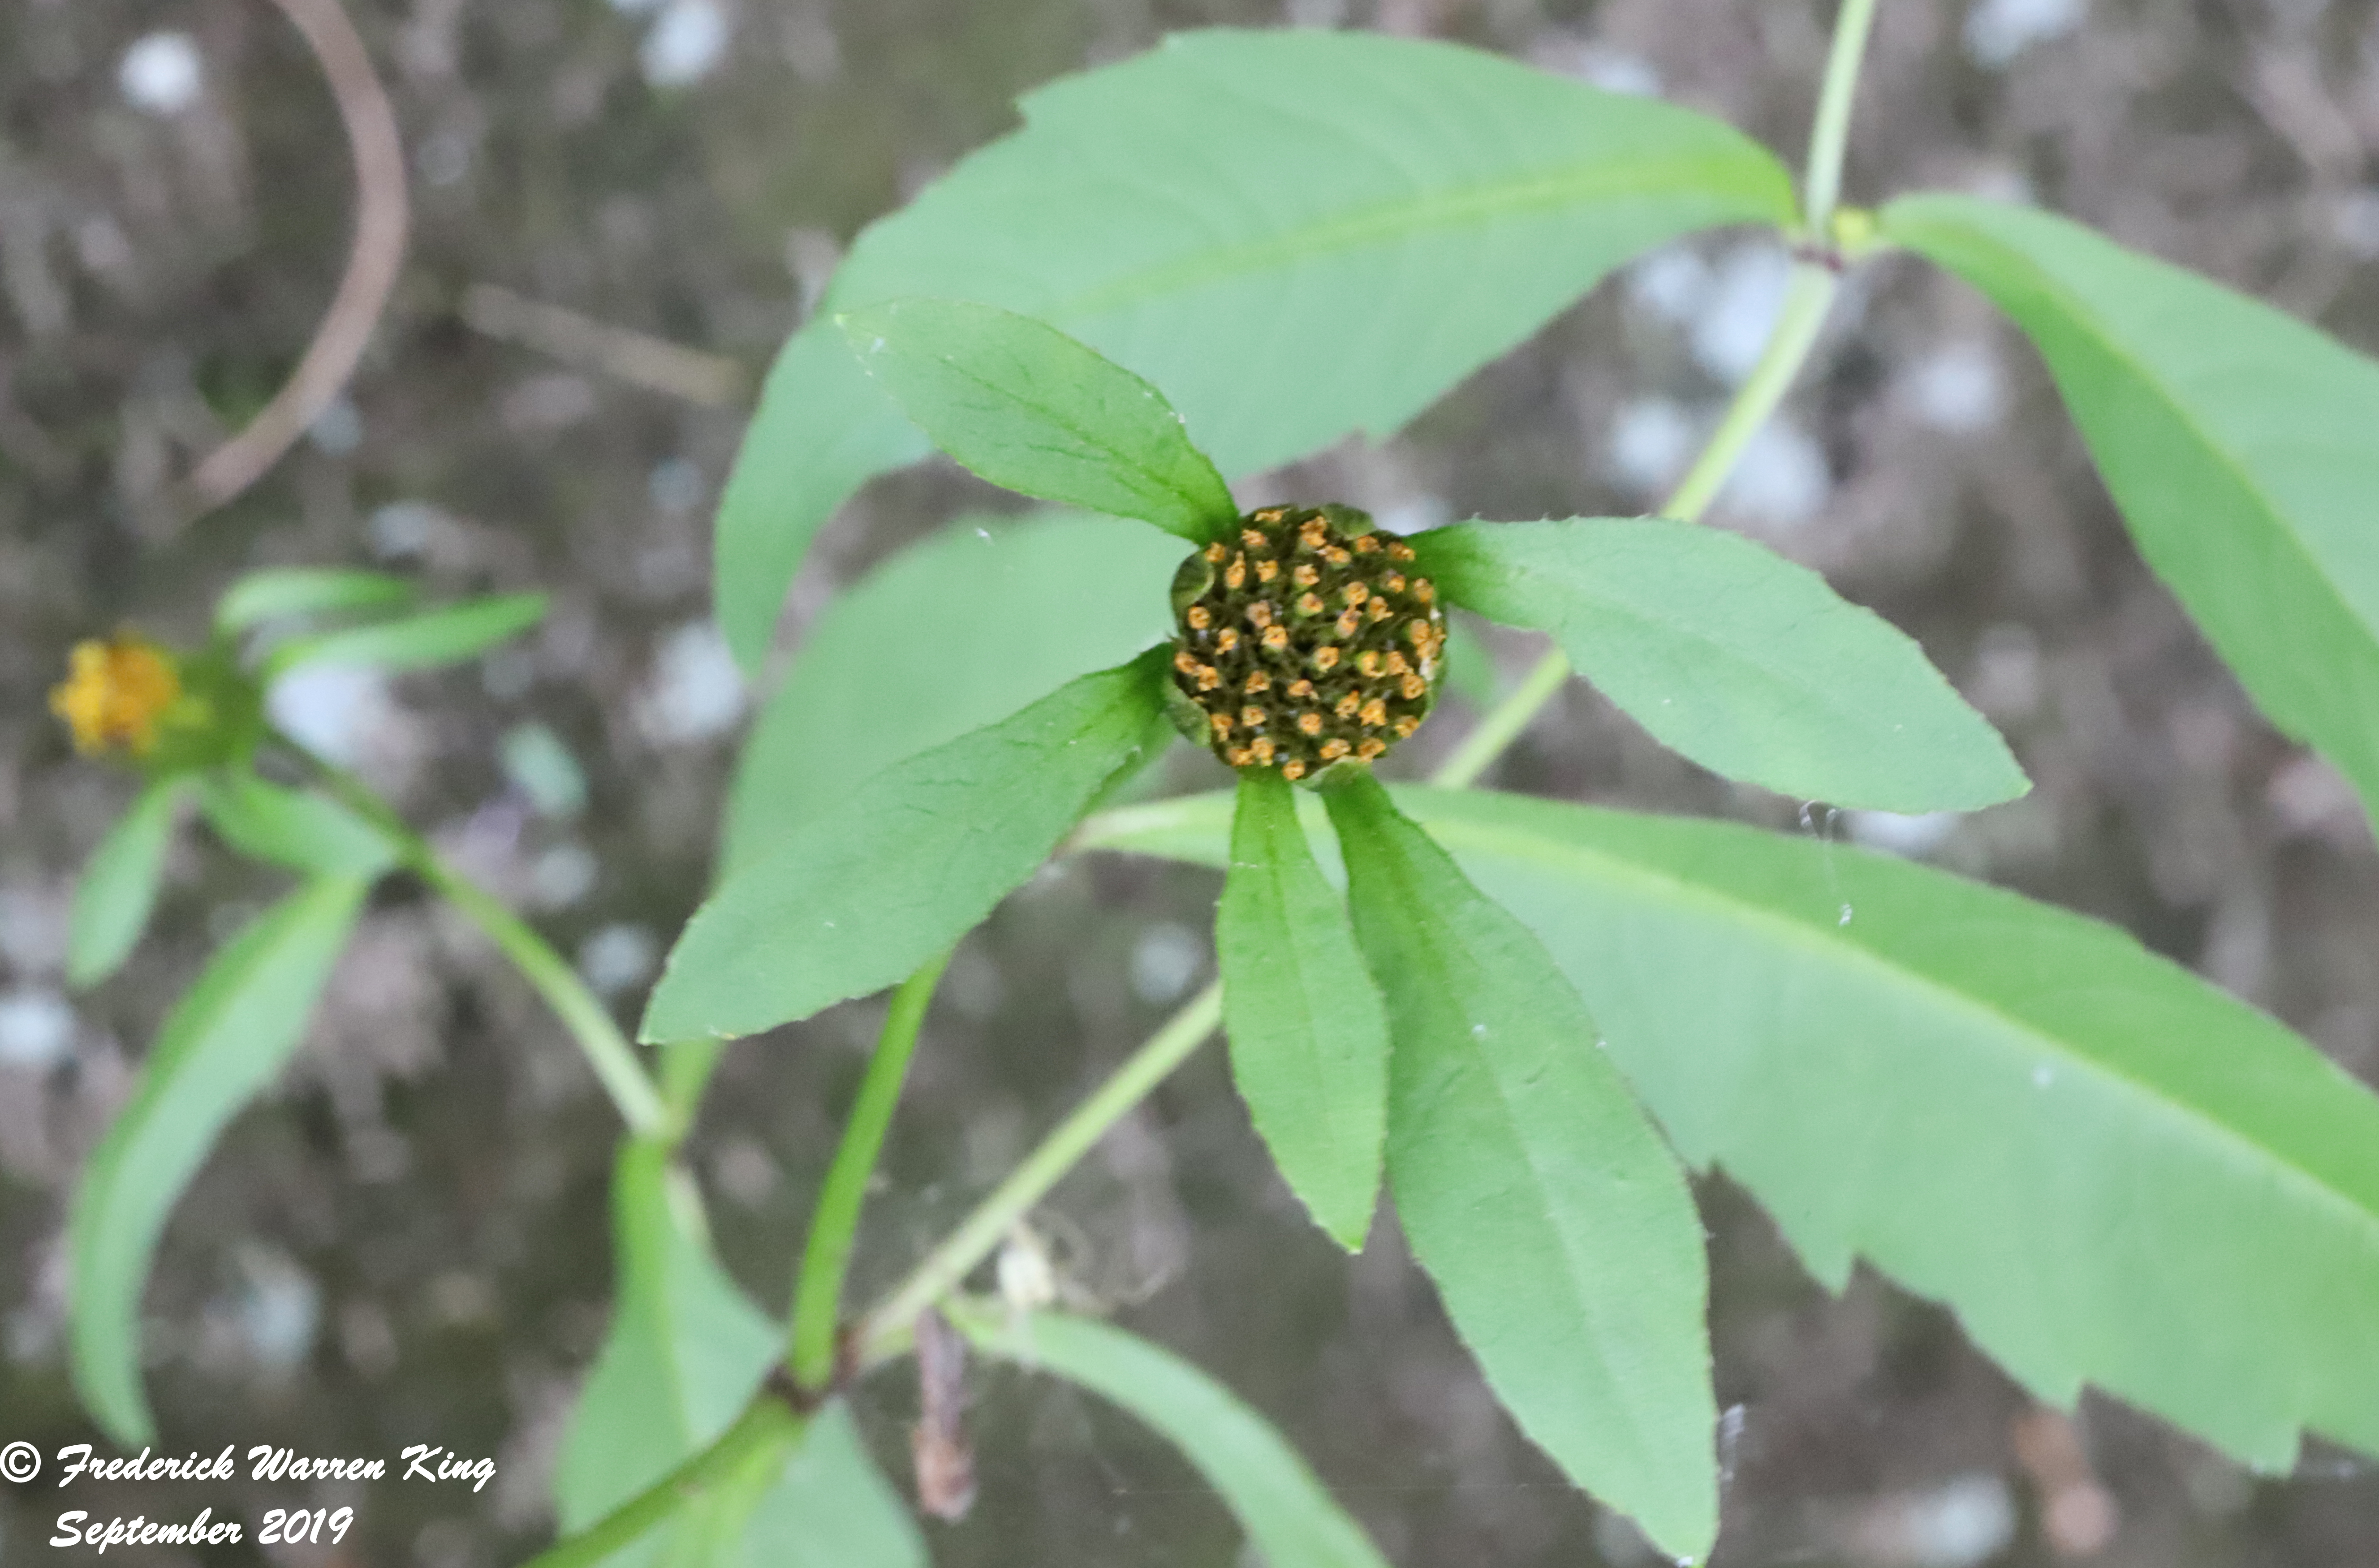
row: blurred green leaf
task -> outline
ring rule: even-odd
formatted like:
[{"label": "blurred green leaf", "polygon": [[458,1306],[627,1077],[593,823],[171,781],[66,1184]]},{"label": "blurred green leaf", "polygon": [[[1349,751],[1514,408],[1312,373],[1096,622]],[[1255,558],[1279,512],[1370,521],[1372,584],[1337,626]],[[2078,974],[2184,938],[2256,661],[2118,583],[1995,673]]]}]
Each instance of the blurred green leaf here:
[{"label": "blurred green leaf", "polygon": [[[615,1161],[610,1207],[617,1285],[611,1326],[565,1433],[553,1480],[559,1520],[564,1533],[577,1533],[674,1468],[729,1427],[758,1384],[778,1349],[781,1335],[729,1279],[711,1255],[697,1193],[657,1141],[631,1139]],[[658,1561],[665,1539],[656,1532],[612,1562]]]},{"label": "blurred green leaf", "polygon": [[1199,545],[1226,535],[1238,515],[1230,492],[1210,460],[1190,444],[1181,420],[1157,389],[1058,331],[1027,316],[958,300],[911,297],[839,317],[847,339],[863,364],[936,446],[979,477],[1025,495],[1120,517],[1138,518]]},{"label": "blurred green leaf", "polygon": [[1096,517],[1054,514],[1021,521],[967,518],[888,561],[828,604],[810,628],[782,682],[768,699],[743,748],[731,794],[719,861],[725,873],[745,866],[787,833],[846,798],[863,780],[892,764],[1007,717],[1065,682],[1120,662],[1170,635],[1173,622],[1165,593],[1184,547],[1152,528]]},{"label": "blurred green leaf", "polygon": [[[1957,1311],[1970,1335],[2040,1398],[2068,1405],[2086,1381],[2190,1429],[2251,1465],[2285,1470],[2301,1428],[2379,1453],[2379,1340],[2369,1333],[2368,1303],[2379,1299],[2379,1098],[2278,1024],[2094,921],[1896,859],[1721,823],[1635,815],[1507,795],[1403,789],[1397,797],[1486,891],[1534,928],[1591,1005],[1614,1056],[1689,1162],[1721,1166],[1757,1195],[1819,1279],[1841,1289],[1855,1256]],[[1088,841],[1225,864],[1230,797],[1215,794],[1118,813],[1094,825]]]},{"label": "blurred green leaf", "polygon": [[914,1519],[867,1453],[846,1405],[838,1399],[812,1416],[803,1441],[789,1458],[776,1484],[758,1502],[741,1538],[739,1555],[721,1559],[718,1568],[926,1568],[927,1550]]},{"label": "blurred green leaf", "polygon": [[[614,1166],[612,1220],[618,1285],[610,1330],[565,1432],[553,1482],[560,1525],[566,1535],[580,1533],[694,1456],[733,1425],[782,1345],[781,1332],[751,1305],[712,1256],[698,1193],[660,1143],[640,1140],[624,1144]],[[692,1490],[673,1514],[603,1560],[610,1568],[924,1568],[923,1546],[913,1525],[861,1446],[847,1412],[838,1402],[817,1412],[791,1443],[759,1443],[739,1466]]]},{"label": "blurred green leaf", "polygon": [[206,775],[201,784],[201,808],[209,825],[234,849],[246,855],[303,872],[373,877],[393,866],[397,852],[387,836],[340,803],[320,795],[287,789],[239,771]]},{"label": "blurred green leaf", "polygon": [[1193,1366],[1142,1339],[1105,1324],[1053,1312],[1007,1313],[975,1309],[952,1320],[983,1351],[1063,1377],[1118,1405],[1171,1441],[1229,1505],[1261,1562],[1282,1568],[1386,1568],[1385,1561],[1353,1520],[1341,1510],[1302,1459],[1264,1418]]},{"label": "blurred green leaf", "polygon": [[2373,527],[2373,497],[2379,494],[2379,365],[2276,310],[2047,213],[1953,196],[1917,196],[1892,202],[1880,214],[1883,234],[1963,277],[2006,310],[2039,349],[2140,549],[2276,726],[2337,763],[2379,818],[2379,530]]},{"label": "blurred green leaf", "polygon": [[187,776],[158,779],[146,787],[93,850],[76,884],[68,927],[66,971],[68,983],[78,989],[94,985],[115,972],[136,946],[151,913],[179,805],[191,788]]},{"label": "blurred green leaf", "polygon": [[1715,1408],[1705,1314],[1709,1291],[1701,1226],[1681,1171],[1603,1050],[1586,1007],[1526,925],[1475,889],[1441,847],[1401,814],[1367,771],[1322,792],[1345,854],[1355,930],[1386,999],[1393,1039],[1387,1162],[1401,1225],[1491,1386],[1525,1431],[1578,1484],[1631,1518],[1671,1557],[1705,1561],[1718,1531]]},{"label": "blurred green leaf", "polygon": [[545,613],[548,599],[541,592],[487,597],[425,610],[419,613],[292,639],[275,648],[267,660],[268,674],[276,675],[306,664],[363,665],[395,670],[431,668],[469,659],[536,625]]},{"label": "blurred green leaf", "polygon": [[416,597],[415,585],[405,579],[373,572],[333,569],[294,568],[263,570],[245,574],[218,599],[215,619],[219,630],[227,633],[241,631],[270,620],[357,610],[391,609],[410,604]]},{"label": "blurred green leaf", "polygon": [[1479,617],[1455,609],[1444,620],[1447,637],[1443,655],[1445,689],[1465,700],[1482,715],[1493,707],[1504,684],[1492,649],[1479,630]]},{"label": "blurred green leaf", "polygon": [[525,794],[540,815],[558,820],[571,820],[580,814],[586,805],[587,787],[585,774],[567,746],[547,724],[531,722],[514,726],[504,733],[500,751],[506,778]]},{"label": "blurred green leaf", "polygon": [[1346,905],[1320,872],[1298,819],[1293,787],[1274,769],[1240,773],[1228,875],[1218,907],[1215,931],[1233,1078],[1282,1174],[1321,1226],[1349,1251],[1361,1248],[1376,1206],[1387,1119],[1388,1028],[1383,1007],[1355,940]]},{"label": "blurred green leaf", "polygon": [[113,1437],[127,1446],[153,1440],[153,1425],[140,1381],[139,1306],[146,1270],[170,1210],[223,1125],[275,1075],[295,1047],[370,885],[363,875],[316,877],[285,898],[222,948],[168,1016],[130,1095],[89,1161],[71,1209],[67,1230],[72,1360],[76,1383],[92,1414]]},{"label": "blurred green leaf", "polygon": [[1994,729],[1962,700],[1913,641],[1873,612],[1840,598],[1820,576],[1739,536],[1667,519],[1466,524],[1414,537],[1419,561],[1447,597],[1492,619],[1552,633],[1576,669],[1659,740],[1705,768],[1798,799],[1901,812],[1971,809],[2021,796],[2029,783]]},{"label": "blurred green leaf", "polygon": [[1679,235],[1722,223],[1793,221],[1791,180],[1770,153],[1720,122],[1672,105],[1599,91],[1574,80],[1458,46],[1347,32],[1216,30],[1177,35],[1149,54],[1054,83],[1023,99],[1024,128],[979,151],[857,241],[817,318],[791,340],[771,374],[722,503],[717,537],[718,616],[739,659],[756,667],[810,536],[867,476],[924,455],[926,447],[845,349],[832,314],[917,296],[975,299],[1047,320],[1163,390],[1226,477],[1270,468],[1360,430],[1384,437],[1470,372],[1516,344],[1621,262]]},{"label": "blurred green leaf", "polygon": [[892,983],[954,943],[1036,868],[1101,792],[1158,746],[1166,651],[1156,647],[1129,664],[1079,679],[1011,717],[896,765],[731,875],[681,933],[641,1025],[646,1041],[748,1035]]}]

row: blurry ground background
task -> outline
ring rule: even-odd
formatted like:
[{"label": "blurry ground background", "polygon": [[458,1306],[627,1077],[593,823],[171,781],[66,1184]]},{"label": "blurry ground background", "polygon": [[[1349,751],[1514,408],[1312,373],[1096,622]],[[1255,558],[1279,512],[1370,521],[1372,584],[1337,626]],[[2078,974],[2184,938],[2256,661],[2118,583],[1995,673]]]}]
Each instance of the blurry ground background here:
[{"label": "blurry ground background", "polygon": [[[230,576],[260,563],[388,563],[452,585],[549,588],[556,612],[525,645],[439,678],[314,681],[286,716],[368,772],[628,1008],[698,893],[744,695],[706,621],[707,519],[742,418],[487,334],[489,285],[761,369],[858,227],[1008,125],[1019,90],[1202,23],[1352,25],[1454,37],[1716,112],[1799,156],[1831,7],[1793,0],[374,0],[353,6],[404,125],[417,222],[398,293],[349,395],[259,488],[193,527],[175,525],[165,485],[268,397],[302,351],[344,261],[354,194],[333,105],[298,37],[262,0],[12,0],[0,9],[0,1436],[54,1447],[89,1435],[64,1376],[58,1237],[72,1178],[167,1006],[211,945],[279,886],[187,832],[152,938],[114,983],[68,1000],[59,975],[69,878],[129,788],[73,757],[43,702],[73,641],[124,622],[189,641]],[[2101,915],[2289,1020],[2361,1074],[2379,1068],[2379,860],[2346,789],[2263,725],[2128,546],[2035,361],[1973,296],[1903,261],[1862,271],[1805,389],[1755,451],[1720,520],[1773,543],[1902,623],[2011,736],[2038,787],[2028,800],[1962,821],[1854,817],[1837,830]],[[480,944],[399,887],[381,894],[295,1070],[229,1133],[175,1219],[149,1298],[151,1385],[171,1449],[271,1441],[321,1453],[385,1453],[422,1440],[501,1461],[489,1490],[321,1488],[363,1513],[344,1551],[287,1561],[497,1568],[543,1538],[551,1445],[607,1321],[603,1181],[614,1120],[556,1025]],[[2379,8],[2360,0],[1886,0],[1851,149],[1854,201],[1922,182],[2022,192],[2379,346]],[[2379,1475],[2324,1450],[2286,1480],[2252,1478],[2156,1423],[2093,1399],[2071,1428],[2041,1422],[1944,1313],[1863,1276],[1838,1300],[1809,1283],[1754,1205],[1721,1179],[1700,1190],[1714,1234],[1718,1375],[1730,1436],[1723,1563],[2036,1564],[2093,1548],[2107,1564],[2379,1563]],[[1266,1164],[1210,1048],[1060,1190],[1048,1219],[1081,1281],[1270,1412],[1401,1564],[1496,1567],[1646,1561],[1640,1541],[1557,1479],[1490,1403],[1389,1225],[1351,1262],[1307,1226]],[[1335,452],[1294,476],[1299,492],[1368,503],[1392,523],[1639,511],[1662,490],[1758,346],[1785,265],[1771,243],[1725,235],[1640,265],[1381,448]],[[962,950],[932,1019],[866,1232],[862,1287],[895,1273],[1208,970],[1209,876],[1099,858],[1038,880]],[[1114,1411],[998,1370],[976,1377],[983,1498],[972,1520],[929,1531],[947,1565],[1231,1564],[1233,1527],[1184,1466]],[[771,1309],[878,1013],[861,1004],[731,1052],[694,1148],[729,1264]],[[1504,766],[1506,786],[1793,826],[1791,805],[1715,785],[1575,686]],[[826,534],[794,596],[786,639],[836,585],[988,490],[933,467],[876,485]],[[50,1499],[0,1493],[0,1562],[46,1561]],[[868,1386],[861,1414],[878,1452],[897,1462],[914,1393],[896,1375]],[[501,756],[538,726],[575,760],[587,802]],[[1413,745],[1415,767],[1459,732],[1456,716]]]}]

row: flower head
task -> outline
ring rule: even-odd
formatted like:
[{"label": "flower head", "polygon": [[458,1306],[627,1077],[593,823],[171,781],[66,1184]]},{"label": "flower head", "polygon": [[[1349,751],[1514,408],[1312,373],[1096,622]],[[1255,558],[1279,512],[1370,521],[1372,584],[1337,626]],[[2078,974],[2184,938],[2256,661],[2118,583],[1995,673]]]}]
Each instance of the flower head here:
[{"label": "flower head", "polygon": [[1212,542],[1184,561],[1173,586],[1177,627],[1172,664],[1176,723],[1230,766],[1276,768],[1290,782],[1307,778],[1346,758],[1368,764],[1418,729],[1433,698],[1445,634],[1433,585],[1416,572],[1412,547],[1376,532],[1366,513],[1332,504],[1319,508],[1266,507],[1244,517],[1232,538]]},{"label": "flower head", "polygon": [[107,641],[87,640],[77,645],[71,654],[68,678],[51,691],[51,709],[70,727],[77,750],[88,755],[124,753],[145,759],[156,749],[162,724],[183,695],[183,683],[173,656],[127,632]]}]

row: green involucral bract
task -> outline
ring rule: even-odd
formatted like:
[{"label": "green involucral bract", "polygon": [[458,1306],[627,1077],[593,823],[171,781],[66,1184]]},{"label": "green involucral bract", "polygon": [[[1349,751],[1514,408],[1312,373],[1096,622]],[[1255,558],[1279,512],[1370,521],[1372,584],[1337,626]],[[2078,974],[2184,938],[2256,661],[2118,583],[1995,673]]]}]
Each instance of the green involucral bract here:
[{"label": "green involucral bract", "polygon": [[862,363],[942,451],[989,482],[1049,501],[1146,521],[1199,545],[1222,537],[1231,528],[1236,511],[1226,486],[1203,453],[1190,443],[1179,416],[1150,383],[1032,317],[961,301],[925,298],[899,301],[843,317],[840,322]]},{"label": "green involucral bract", "polygon": [[1738,535],[1666,519],[1596,519],[1463,525],[1413,537],[1419,563],[1447,597],[1493,620],[1552,633],[1579,673],[1662,742],[1712,772],[1801,800],[1905,813],[1973,809],[2020,796],[2029,784],[1996,730],[1962,699],[1913,640],[1874,613],[1841,598],[1820,576]]},{"label": "green involucral bract", "polygon": [[642,1035],[653,1042],[754,1033],[897,982],[956,942],[1034,870],[1101,794],[1148,760],[1161,745],[1165,649],[1155,648],[1129,664],[1079,679],[1013,716],[897,764],[729,876],[682,933],[646,1008]]},{"label": "green involucral bract", "polygon": [[1354,769],[1321,790],[1343,850],[1355,931],[1386,1003],[1392,1038],[1387,1168],[1402,1228],[1491,1386],[1525,1431],[1577,1483],[1630,1517],[1671,1557],[1703,1561],[1716,1537],[1715,1408],[1706,1326],[1707,1276],[1701,1227],[1681,1172],[1612,1064],[1585,1007],[1534,934],[1479,890],[1364,769]]},{"label": "green involucral bract", "polygon": [[1216,913],[1215,933],[1233,1078],[1282,1175],[1322,1227],[1350,1251],[1362,1246],[1376,1205],[1386,1120],[1388,1032],[1383,1006],[1356,945],[1344,901],[1321,874],[1298,820],[1292,788],[1275,769],[1247,768],[1239,776],[1230,867]]},{"label": "green involucral bract", "polygon": [[1353,33],[1217,30],[1177,35],[1151,53],[1047,85],[1021,100],[1022,128],[979,151],[858,238],[815,318],[791,340],[771,373],[721,502],[717,532],[717,613],[738,658],[756,669],[775,628],[786,590],[817,526],[868,477],[925,456],[926,446],[851,352],[833,317],[912,296],[967,299],[1021,312],[1058,326],[1164,391],[1226,478],[1249,475],[1315,451],[1358,429],[1385,437],[1469,373],[1519,343],[1621,263],[1683,234],[1733,223],[1793,223],[1792,179],[1769,151],[1714,118],[1450,44]]},{"label": "green involucral bract", "polygon": [[1173,622],[1163,590],[1183,551],[1181,541],[1150,527],[1111,518],[1068,514],[1019,519],[967,517],[886,561],[828,604],[808,627],[785,678],[768,697],[737,762],[719,859],[722,875],[751,862],[784,835],[844,800],[867,778],[896,763],[1008,717],[1068,681],[1121,663],[1169,635]]},{"label": "green involucral bract", "polygon": [[[1590,1005],[1613,1056],[1689,1162],[1721,1167],[1759,1199],[1822,1283],[1842,1288],[1856,1257],[1955,1310],[1973,1339],[2041,1399],[2069,1405],[2086,1381],[2164,1417],[2261,1469],[2286,1469],[2304,1429],[2379,1453],[2379,1350],[2364,1305],[2379,1297],[2379,1098],[2286,1029],[2102,923],[1914,863],[1739,825],[1612,812],[1504,794],[1403,788],[1396,798],[1480,887],[1529,925]],[[1227,865],[1232,797],[1214,794],[1129,808],[1094,822],[1079,842]]]}]

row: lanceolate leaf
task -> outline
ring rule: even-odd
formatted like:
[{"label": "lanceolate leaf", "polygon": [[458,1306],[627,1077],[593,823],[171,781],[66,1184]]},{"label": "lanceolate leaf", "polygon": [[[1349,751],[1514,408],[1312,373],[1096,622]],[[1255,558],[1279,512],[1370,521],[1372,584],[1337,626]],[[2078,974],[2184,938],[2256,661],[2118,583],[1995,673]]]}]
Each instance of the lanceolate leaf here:
[{"label": "lanceolate leaf", "polygon": [[67,979],[76,988],[93,985],[115,971],[137,944],[152,910],[179,803],[189,790],[187,777],[159,780],[147,786],[95,849],[76,885],[68,928]]},{"label": "lanceolate leaf", "polygon": [[1341,1511],[1299,1456],[1264,1419],[1198,1369],[1150,1343],[1105,1324],[1056,1313],[995,1314],[977,1310],[953,1319],[981,1349],[1063,1377],[1119,1405],[1174,1442],[1233,1510],[1261,1562],[1282,1568],[1385,1568],[1384,1561],[1353,1520]]},{"label": "lanceolate leaf", "polygon": [[755,1507],[735,1549],[716,1558],[706,1568],[926,1568],[927,1550],[916,1523],[865,1450],[845,1404],[836,1400],[812,1417],[803,1441],[787,1462],[779,1478]]},{"label": "lanceolate leaf", "polygon": [[1201,545],[1224,535],[1238,514],[1229,491],[1209,459],[1191,445],[1179,417],[1153,387],[1058,331],[1027,316],[958,300],[912,297],[841,317],[846,336],[863,365],[939,448],[982,478],[1029,496],[1152,524]]},{"label": "lanceolate leaf", "polygon": [[1214,31],[1179,35],[1151,54],[1050,85],[1023,100],[1024,128],[969,158],[913,203],[861,236],[817,319],[795,337],[772,373],[721,508],[718,533],[719,618],[740,657],[756,664],[809,536],[866,476],[924,455],[926,447],[854,363],[830,315],[913,295],[973,299],[1045,320],[1161,388],[1226,477],[1272,466],[1359,430],[1388,434],[1468,373],[1525,338],[1617,264],[1677,235],[1719,223],[1792,221],[1791,181],[1770,154],[1721,123],[1666,104],[1600,92],[1580,83],[1457,46],[1347,33]]},{"label": "lanceolate leaf", "polygon": [[240,933],[219,953],[167,1018],[127,1103],[89,1161],[68,1224],[73,1367],[76,1381],[92,1413],[115,1438],[128,1445],[151,1441],[153,1427],[140,1383],[139,1307],[144,1275],[169,1211],[223,1124],[272,1078],[300,1040],[307,1018],[347,936],[369,883],[362,876],[323,876],[305,885]]},{"label": "lanceolate leaf", "polygon": [[1706,1559],[1718,1529],[1714,1401],[1706,1326],[1707,1272],[1700,1225],[1682,1175],[1602,1049],[1584,1005],[1528,928],[1480,893],[1366,772],[1324,792],[1344,850],[1356,931],[1386,999],[1393,1035],[1387,1165],[1403,1229],[1493,1390],[1523,1428],[1576,1482],[1627,1514],[1673,1558]]},{"label": "lanceolate leaf", "polygon": [[543,617],[548,600],[543,594],[532,593],[489,597],[295,639],[276,648],[267,661],[269,670],[276,674],[304,664],[325,663],[370,666],[397,670],[436,667],[470,658],[535,625]]},{"label": "lanceolate leaf", "polygon": [[[556,1509],[565,1535],[583,1530],[694,1455],[732,1424],[781,1346],[781,1333],[751,1305],[712,1256],[697,1193],[658,1144],[635,1140],[623,1148],[615,1168],[611,1210],[619,1284],[611,1329],[566,1433],[555,1477]],[[922,1568],[924,1554],[916,1529],[861,1446],[847,1411],[838,1402],[815,1413],[791,1449],[763,1445],[747,1467],[691,1497],[677,1514],[606,1560],[605,1568],[658,1568],[683,1563],[707,1568]]]},{"label": "lanceolate leaf", "polygon": [[554,1478],[559,1521],[565,1535],[581,1530],[678,1465],[728,1427],[758,1383],[779,1345],[779,1333],[745,1297],[711,1256],[697,1194],[657,1142],[634,1139],[623,1146],[614,1166],[611,1213],[617,1288],[610,1333],[570,1422]]},{"label": "lanceolate leaf", "polygon": [[1216,939],[1234,1080],[1283,1175],[1321,1226],[1349,1250],[1360,1248],[1375,1209],[1386,1126],[1388,1031],[1383,1005],[1354,939],[1346,905],[1320,872],[1297,815],[1293,787],[1272,769],[1240,775],[1228,877],[1217,910]]},{"label": "lanceolate leaf", "polygon": [[1172,622],[1165,590],[1184,550],[1179,541],[1147,527],[1106,518],[1053,515],[1020,522],[967,518],[883,564],[822,611],[743,747],[731,796],[719,862],[728,873],[749,863],[785,833],[830,807],[883,767],[1004,718],[1067,681],[1118,663],[1170,634]]},{"label": "lanceolate leaf", "polygon": [[2379,365],[2276,310],[2046,213],[1947,195],[1896,200],[1881,213],[1883,233],[1964,277],[2007,310],[2040,350],[2140,549],[2279,729],[2317,747],[2354,782],[2369,810],[2379,814],[2379,533],[2372,525],[2379,470]]},{"label": "lanceolate leaf", "polygon": [[1799,799],[1909,813],[1970,809],[2020,796],[2029,785],[1995,730],[1962,700],[1913,641],[1874,613],[1840,598],[1820,576],[1733,534],[1664,519],[1575,519],[1558,522],[1461,525],[1414,537],[1421,562],[1448,597],[1493,619],[1553,633],[1579,672],[1664,743],[1716,773]]},{"label": "lanceolate leaf", "polygon": [[[1957,1310],[1972,1337],[2041,1397],[2065,1404],[2088,1381],[2170,1419],[2257,1466],[2286,1467],[2301,1427],[2379,1453],[2379,1339],[2370,1334],[2368,1303],[2379,1299],[2379,1099],[2280,1026],[2095,922],[1902,861],[1719,823],[1640,816],[1510,796],[1410,790],[1398,797],[1484,888],[1534,928],[1592,1006],[1615,1057],[1689,1161],[1723,1165],[1758,1195],[1820,1279],[1839,1287],[1856,1256]],[[1094,840],[1224,863],[1228,796],[1122,812]]]},{"label": "lanceolate leaf", "polygon": [[894,983],[953,943],[1029,875],[1105,789],[1147,756],[1158,741],[1165,652],[1154,648],[1129,664],[1077,680],[1010,718],[893,766],[728,879],[694,916],[674,946],[642,1026],[646,1041],[750,1034]]},{"label": "lanceolate leaf", "polygon": [[251,775],[234,773],[206,778],[201,787],[202,808],[209,825],[241,853],[304,872],[373,876],[392,867],[397,856],[388,838],[345,807],[327,798],[271,784]]},{"label": "lanceolate leaf", "polygon": [[254,572],[239,579],[218,601],[215,617],[217,627],[225,632],[239,631],[274,619],[372,609],[385,610],[410,603],[417,590],[405,579],[371,572],[334,569],[289,568]]}]

